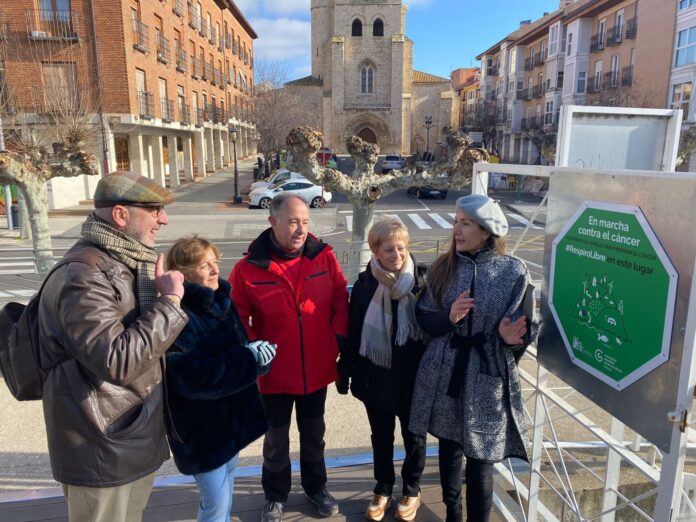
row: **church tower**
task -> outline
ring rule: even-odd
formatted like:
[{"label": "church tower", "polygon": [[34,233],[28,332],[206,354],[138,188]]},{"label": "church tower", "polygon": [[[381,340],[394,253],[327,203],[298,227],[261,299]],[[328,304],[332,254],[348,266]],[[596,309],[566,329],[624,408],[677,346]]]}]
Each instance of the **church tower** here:
[{"label": "church tower", "polygon": [[311,30],[312,76],[322,83],[322,122],[325,145],[339,152],[345,151],[345,137],[356,134],[365,140],[379,145],[383,153],[410,153],[410,123],[413,43],[405,36],[405,20],[406,8],[400,0],[311,0]]}]

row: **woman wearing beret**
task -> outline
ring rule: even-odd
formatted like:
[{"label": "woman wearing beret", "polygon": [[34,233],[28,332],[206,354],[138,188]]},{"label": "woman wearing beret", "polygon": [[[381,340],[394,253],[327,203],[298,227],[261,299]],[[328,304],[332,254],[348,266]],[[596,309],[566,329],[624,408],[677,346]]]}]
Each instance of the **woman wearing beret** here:
[{"label": "woman wearing beret", "polygon": [[402,494],[395,514],[397,519],[414,520],[420,504],[420,482],[425,463],[426,438],[415,435],[408,430],[410,408],[415,376],[424,347],[415,319],[416,295],[423,283],[414,260],[408,252],[409,231],[397,216],[384,216],[373,224],[367,238],[373,256],[364,272],[360,273],[351,293],[348,338],[341,353],[337,386],[339,393],[347,393],[349,381],[352,394],[364,403],[371,429],[375,484],[373,497],[366,511],[366,519],[381,521],[391,503],[395,477],[393,458],[395,424],[398,417],[406,454],[401,469],[403,483]]},{"label": "woman wearing beret", "polygon": [[234,472],[239,451],[265,433],[267,426],[260,395],[256,382],[258,374],[266,373],[275,354],[275,346],[262,341],[248,342],[244,327],[230,298],[230,284],[219,276],[219,251],[214,244],[197,235],[177,240],[167,253],[166,263],[169,270],[178,270],[185,275],[184,294],[181,305],[188,315],[189,322],[166,355],[166,385],[170,417],[168,436],[175,463],[180,472],[194,476],[201,495],[197,518],[199,522],[229,522],[234,488]]},{"label": "woman wearing beret", "polygon": [[466,509],[468,521],[488,521],[492,503],[494,464],[509,456],[527,459],[526,448],[527,439],[521,391],[516,362],[530,341],[536,326],[529,323],[522,310],[531,276],[520,259],[506,253],[503,237],[508,231],[507,221],[497,202],[483,195],[470,195],[458,199],[452,241],[448,252],[439,257],[430,269],[426,290],[417,304],[416,315],[420,327],[431,336],[417,374],[409,427],[413,433],[423,435],[430,433],[438,438],[440,478],[448,522],[462,521],[461,490],[462,457],[466,457]]}]

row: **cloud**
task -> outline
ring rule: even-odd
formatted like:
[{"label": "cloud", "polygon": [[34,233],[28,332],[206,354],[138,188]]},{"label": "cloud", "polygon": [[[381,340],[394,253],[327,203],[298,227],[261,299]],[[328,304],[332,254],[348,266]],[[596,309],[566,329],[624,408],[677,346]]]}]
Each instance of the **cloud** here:
[{"label": "cloud", "polygon": [[257,58],[273,60],[284,60],[297,57],[305,57],[310,55],[311,26],[310,22],[291,18],[279,18],[275,19],[259,18],[251,21],[253,26],[259,37],[254,43],[254,51]]}]

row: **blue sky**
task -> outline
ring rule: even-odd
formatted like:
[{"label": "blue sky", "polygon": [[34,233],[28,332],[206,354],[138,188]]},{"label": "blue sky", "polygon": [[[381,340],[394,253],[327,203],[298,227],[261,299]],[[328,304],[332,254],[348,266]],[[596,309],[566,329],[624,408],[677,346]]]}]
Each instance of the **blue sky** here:
[{"label": "blue sky", "polygon": [[[545,11],[551,12],[559,7],[559,0],[404,0],[409,7],[406,23],[406,35],[415,42],[413,65],[415,69],[445,77],[455,68],[478,66],[474,57],[508,34],[517,29],[521,20],[540,18]],[[287,63],[288,81],[310,74],[310,0],[235,0],[260,37],[254,44],[256,60],[272,60]]]}]

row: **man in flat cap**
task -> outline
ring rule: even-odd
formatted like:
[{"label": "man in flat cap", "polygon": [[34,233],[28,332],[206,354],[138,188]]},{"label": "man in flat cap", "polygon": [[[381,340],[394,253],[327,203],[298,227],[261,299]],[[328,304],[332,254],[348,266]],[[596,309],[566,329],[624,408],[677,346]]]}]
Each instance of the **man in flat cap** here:
[{"label": "man in flat cap", "polygon": [[154,252],[156,233],[168,220],[164,206],[174,200],[170,193],[147,178],[125,171],[117,171],[101,179],[94,194],[95,210],[82,225],[82,237],[57,264],[44,286],[39,305],[39,322],[43,366],[50,369],[43,388],[43,405],[53,477],[63,486],[71,521],[139,522],[149,497],[155,472],[168,457],[164,423],[163,356],[189,320],[179,306],[183,293],[183,274],[163,271],[163,255]]}]

